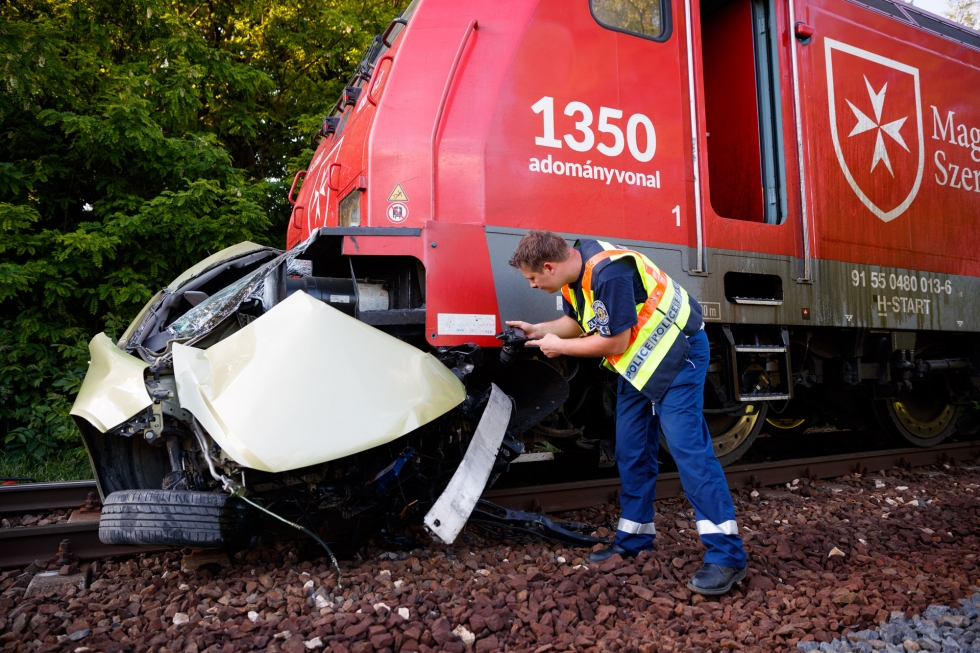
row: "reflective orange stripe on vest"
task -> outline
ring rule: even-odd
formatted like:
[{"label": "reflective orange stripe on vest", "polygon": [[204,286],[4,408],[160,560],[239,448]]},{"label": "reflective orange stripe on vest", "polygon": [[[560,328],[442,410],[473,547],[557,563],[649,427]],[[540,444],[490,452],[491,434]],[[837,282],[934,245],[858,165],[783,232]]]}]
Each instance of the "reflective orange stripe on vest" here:
[{"label": "reflective orange stripe on vest", "polygon": [[[654,314],[665,292],[667,284],[667,276],[661,271],[648,265],[644,259],[631,250],[603,250],[592,257],[586,262],[581,286],[584,295],[594,296],[591,287],[593,271],[596,265],[600,262],[611,257],[624,255],[630,256],[636,261],[642,264],[644,270],[655,282],[655,287],[649,291],[649,296],[637,314],[637,324],[631,328],[629,343],[625,351],[629,351],[643,327]],[[623,354],[606,356],[607,360],[613,365],[619,361]],[[561,289],[564,297],[572,303],[568,296],[569,291],[566,286]],[[589,297],[585,297],[587,302]]]}]

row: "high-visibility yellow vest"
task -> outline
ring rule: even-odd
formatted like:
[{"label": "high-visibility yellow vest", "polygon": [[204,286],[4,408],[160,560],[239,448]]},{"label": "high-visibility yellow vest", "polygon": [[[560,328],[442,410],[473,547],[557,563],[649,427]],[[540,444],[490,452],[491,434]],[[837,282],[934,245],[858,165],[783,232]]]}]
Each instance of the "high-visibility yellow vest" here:
[{"label": "high-visibility yellow vest", "polygon": [[599,315],[592,287],[592,279],[603,267],[621,259],[628,259],[635,264],[647,295],[646,301],[635,306],[638,320],[631,330],[628,348],[622,354],[606,357],[604,366],[619,373],[635,387],[655,401],[659,400],[687,359],[689,347],[688,338],[702,329],[702,311],[699,303],[691,298],[685,290],[641,253],[606,242],[594,240],[584,240],[577,243],[585,263],[580,284],[565,285],[561,293],[575,311],[578,323],[586,333],[595,332],[598,326],[608,322],[604,307],[599,303]]}]

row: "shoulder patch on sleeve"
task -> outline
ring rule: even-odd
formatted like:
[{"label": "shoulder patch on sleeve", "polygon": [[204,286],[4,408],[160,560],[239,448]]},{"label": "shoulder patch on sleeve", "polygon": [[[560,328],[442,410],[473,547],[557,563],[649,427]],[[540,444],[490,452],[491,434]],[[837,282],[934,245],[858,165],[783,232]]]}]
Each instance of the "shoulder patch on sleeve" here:
[{"label": "shoulder patch on sleeve", "polygon": [[601,301],[597,300],[593,302],[592,307],[596,317],[597,323],[600,325],[608,325],[609,321],[609,315],[607,309]]}]

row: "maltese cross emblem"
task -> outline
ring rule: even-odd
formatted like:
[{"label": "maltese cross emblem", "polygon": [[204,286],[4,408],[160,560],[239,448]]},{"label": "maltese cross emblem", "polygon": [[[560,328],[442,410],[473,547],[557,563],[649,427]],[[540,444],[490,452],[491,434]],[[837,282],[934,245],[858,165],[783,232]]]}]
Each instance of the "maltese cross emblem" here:
[{"label": "maltese cross emblem", "polygon": [[825,52],[830,130],[836,156],[847,184],[864,206],[883,222],[889,222],[904,213],[914,201],[920,187],[924,171],[924,147],[919,72],[917,68],[829,38],[825,38]]},{"label": "maltese cross emblem", "polygon": [[887,86],[886,82],[876,94],[873,90],[871,84],[865,75],[864,79],[875,117],[873,120],[855,106],[850,100],[846,100],[857,121],[854,127],[848,136],[850,138],[874,129],[877,130],[873,156],[871,164],[871,173],[875,170],[879,162],[883,163],[890,174],[894,177],[894,173],[889,159],[883,138],[882,133],[886,134],[908,153],[909,149],[901,135],[901,129],[906,121],[908,116],[903,117],[886,124],[881,124],[881,119]]}]

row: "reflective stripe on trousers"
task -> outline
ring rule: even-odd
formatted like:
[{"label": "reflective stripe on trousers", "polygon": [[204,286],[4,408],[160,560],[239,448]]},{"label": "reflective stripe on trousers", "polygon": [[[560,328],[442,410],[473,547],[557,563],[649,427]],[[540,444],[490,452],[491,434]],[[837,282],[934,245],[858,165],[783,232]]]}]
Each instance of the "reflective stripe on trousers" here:
[{"label": "reflective stripe on trousers", "polygon": [[656,530],[653,522],[643,523],[636,522],[621,518],[617,526],[617,531],[635,535],[639,534],[643,535],[647,534],[656,536]]},{"label": "reflective stripe on trousers", "polygon": [[[620,498],[623,519],[630,523],[645,524],[653,522],[653,503],[658,469],[656,459],[662,429],[677,467],[685,493],[694,510],[700,538],[706,549],[705,562],[738,568],[746,566],[746,555],[738,531],[732,499],[722,470],[715,456],[707,426],[702,415],[704,383],[709,357],[707,338],[703,330],[689,339],[691,346],[688,356],[691,365],[684,365],[657,404],[655,416],[648,398],[620,376],[617,396],[616,457],[622,483]],[[653,548],[654,533],[634,533],[617,529],[616,543],[632,552]]]},{"label": "reflective stripe on trousers", "polygon": [[727,520],[717,525],[709,520],[698,520],[696,524],[699,535],[713,534],[732,535],[738,535],[738,527],[736,520]]}]

